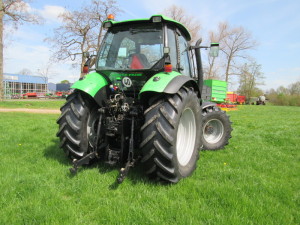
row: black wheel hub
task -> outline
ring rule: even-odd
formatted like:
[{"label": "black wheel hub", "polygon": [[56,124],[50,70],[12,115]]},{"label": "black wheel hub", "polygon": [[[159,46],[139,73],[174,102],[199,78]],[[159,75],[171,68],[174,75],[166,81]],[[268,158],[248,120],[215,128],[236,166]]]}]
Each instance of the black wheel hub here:
[{"label": "black wheel hub", "polygon": [[99,112],[98,114],[97,110],[93,110],[90,115],[88,121],[88,125],[87,129],[88,137],[89,142],[92,147],[95,147],[95,145],[97,137],[97,130],[99,119]]},{"label": "black wheel hub", "polygon": [[209,134],[213,134],[214,130],[213,126],[206,126],[205,131],[205,133]]}]

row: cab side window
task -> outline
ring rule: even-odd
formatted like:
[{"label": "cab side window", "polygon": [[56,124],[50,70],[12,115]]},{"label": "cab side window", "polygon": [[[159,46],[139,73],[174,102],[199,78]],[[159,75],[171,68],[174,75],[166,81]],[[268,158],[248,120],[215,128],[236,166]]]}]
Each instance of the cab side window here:
[{"label": "cab side window", "polygon": [[176,69],[177,65],[177,49],[175,37],[175,30],[174,32],[173,28],[169,27],[168,30],[168,44],[170,49],[170,53],[169,53],[171,61],[171,63],[173,67],[173,69]]},{"label": "cab side window", "polygon": [[191,78],[191,73],[189,60],[188,49],[188,44],[184,37],[181,35],[179,35],[178,38],[179,45],[180,63],[180,71],[183,75],[190,76]]}]

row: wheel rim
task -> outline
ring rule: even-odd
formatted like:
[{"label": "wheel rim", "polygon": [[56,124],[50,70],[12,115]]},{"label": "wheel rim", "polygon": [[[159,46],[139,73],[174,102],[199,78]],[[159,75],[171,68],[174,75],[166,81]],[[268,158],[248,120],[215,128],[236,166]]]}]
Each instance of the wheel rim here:
[{"label": "wheel rim", "polygon": [[195,116],[193,112],[190,108],[186,108],[182,114],[181,118],[180,119],[177,134],[177,139],[176,146],[177,158],[179,162],[182,166],[186,166],[190,160],[192,156],[194,150],[196,138],[196,123]]},{"label": "wheel rim", "polygon": [[224,128],[223,124],[220,120],[214,119],[210,119],[203,127],[203,135],[206,142],[214,144],[220,141],[224,133]]},{"label": "wheel rim", "polygon": [[87,125],[87,134],[89,143],[91,147],[95,147],[96,140],[97,136],[97,131],[99,118],[99,114],[98,114],[97,110],[93,110],[90,114],[88,118]]}]

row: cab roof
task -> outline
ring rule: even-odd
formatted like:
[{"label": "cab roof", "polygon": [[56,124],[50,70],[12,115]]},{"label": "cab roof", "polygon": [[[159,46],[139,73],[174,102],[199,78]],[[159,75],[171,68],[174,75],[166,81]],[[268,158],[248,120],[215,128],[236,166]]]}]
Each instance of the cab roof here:
[{"label": "cab roof", "polygon": [[128,20],[120,21],[108,20],[103,22],[103,24],[108,23],[106,22],[111,22],[113,26],[114,25],[122,25],[134,23],[145,22],[153,22],[153,17],[161,17],[162,19],[161,23],[162,22],[166,22],[172,24],[181,30],[185,35],[187,40],[189,41],[191,40],[191,36],[188,30],[184,25],[177,21],[163,15],[154,15],[149,18],[137,19]]}]

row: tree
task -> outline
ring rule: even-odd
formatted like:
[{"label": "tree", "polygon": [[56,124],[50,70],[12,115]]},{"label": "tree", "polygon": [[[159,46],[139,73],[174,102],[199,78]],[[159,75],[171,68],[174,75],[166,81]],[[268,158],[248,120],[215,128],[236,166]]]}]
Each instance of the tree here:
[{"label": "tree", "polygon": [[238,91],[240,95],[245,95],[247,100],[251,98],[249,97],[258,96],[264,93],[258,88],[258,85],[262,85],[263,83],[264,76],[262,72],[261,71],[261,65],[257,64],[256,62],[252,60],[253,61],[249,64],[245,63],[241,69],[240,73],[239,80],[240,85],[239,86]]},{"label": "tree", "polygon": [[64,84],[69,84],[71,83],[67,80],[63,80],[59,83]]},{"label": "tree", "polygon": [[[204,70],[205,70],[205,75],[206,79],[221,79],[220,71],[222,67],[222,62],[221,57],[211,57],[208,53],[207,56],[207,65]],[[220,23],[217,32],[210,31],[209,34],[209,39],[211,43],[222,43],[224,38],[226,37],[226,32],[225,32],[227,27],[222,25],[222,23]]]},{"label": "tree", "polygon": [[[220,42],[220,50],[224,58],[223,60],[224,64],[225,71],[224,76],[225,74],[225,81],[228,82],[230,75],[239,75],[238,72],[239,68],[238,61],[240,59],[248,59],[247,50],[253,49],[257,46],[257,42],[252,39],[251,33],[247,31],[242,27],[233,27],[229,26],[226,22],[219,23],[217,32],[211,32],[210,37],[213,42]],[[214,60],[210,65],[211,70],[213,70],[214,64]]]},{"label": "tree", "polygon": [[224,31],[223,31],[225,36],[224,36],[221,43],[225,45],[219,49],[224,53],[226,61],[225,64],[226,68],[225,75],[225,80],[227,83],[230,75],[232,75],[237,74],[233,72],[234,69],[236,64],[236,60],[240,58],[247,58],[247,55],[245,55],[245,51],[251,49],[252,49],[257,45],[256,41],[252,40],[251,34],[244,29],[243,27],[239,27],[233,28],[229,27],[227,23],[222,23],[224,24],[220,24],[220,27],[223,27]]},{"label": "tree", "polygon": [[18,74],[25,75],[32,75],[33,74],[32,71],[26,68],[23,68],[22,70],[18,72]]},{"label": "tree", "polygon": [[290,95],[300,95],[300,81],[293,83],[288,86],[288,88]]},{"label": "tree", "polygon": [[289,91],[288,88],[285,87],[281,85],[282,86],[279,86],[276,90],[277,94],[280,95],[289,95]]},{"label": "tree", "polygon": [[24,0],[0,0],[0,100],[3,100],[3,90],[4,92],[3,85],[3,35],[4,25],[5,25],[12,22],[16,29],[17,27],[25,22],[32,23],[37,23],[41,20],[40,19],[37,15],[31,14],[29,11],[29,4]]},{"label": "tree", "polygon": [[280,86],[276,89],[277,90],[272,89],[268,91],[267,96],[270,102],[276,105],[283,105],[296,106],[300,106],[300,81],[299,81],[289,85],[288,87]]},{"label": "tree", "polygon": [[48,64],[43,65],[37,70],[37,74],[41,77],[42,77],[43,80],[45,84],[46,85],[51,77],[56,74],[56,72],[52,70],[53,64],[50,62],[46,63]]},{"label": "tree", "polygon": [[[54,35],[46,39],[49,43],[51,43],[54,50],[53,54],[51,58],[53,62],[58,62],[71,60],[75,61],[74,65],[81,65],[81,71],[85,62],[84,52],[98,51],[100,47],[100,44],[104,34],[102,23],[106,20],[108,15],[112,14],[116,15],[121,12],[115,0],[93,0],[88,2],[86,7],[83,7],[82,10],[69,11],[63,12],[60,16],[62,19],[62,25],[54,30]],[[83,76],[82,72],[80,77]]]},{"label": "tree", "polygon": [[192,37],[191,43],[197,41],[200,37],[199,32],[201,28],[201,25],[199,21],[195,19],[195,17],[191,15],[189,17],[189,15],[184,8],[181,7],[176,5],[171,5],[171,6],[165,9],[164,8],[163,14],[183,24],[189,31]]}]

